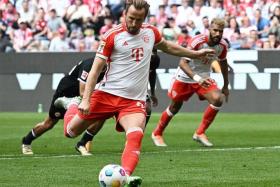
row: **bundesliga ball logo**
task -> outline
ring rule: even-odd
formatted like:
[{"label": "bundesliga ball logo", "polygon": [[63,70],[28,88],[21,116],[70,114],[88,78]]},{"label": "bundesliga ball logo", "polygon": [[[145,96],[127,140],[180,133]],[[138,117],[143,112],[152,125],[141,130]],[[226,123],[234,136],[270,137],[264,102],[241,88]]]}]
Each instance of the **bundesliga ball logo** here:
[{"label": "bundesliga ball logo", "polygon": [[126,183],[127,178],[126,175],[125,170],[119,165],[114,164],[110,164],[103,167],[99,174],[99,183],[101,187],[123,187]]}]

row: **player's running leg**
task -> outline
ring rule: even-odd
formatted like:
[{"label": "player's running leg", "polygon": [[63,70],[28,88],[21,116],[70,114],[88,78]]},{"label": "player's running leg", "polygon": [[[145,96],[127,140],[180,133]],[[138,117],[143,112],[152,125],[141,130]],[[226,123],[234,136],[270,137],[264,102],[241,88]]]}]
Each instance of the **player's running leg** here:
[{"label": "player's running leg", "polygon": [[58,119],[54,119],[49,116],[44,120],[44,121],[39,123],[30,131],[29,131],[27,135],[22,138],[22,153],[26,155],[32,155],[33,153],[31,145],[33,141],[46,132],[54,127],[54,126],[58,121]]},{"label": "player's running leg", "polygon": [[97,121],[88,128],[84,133],[82,137],[78,143],[76,144],[75,148],[81,155],[85,156],[92,155],[90,152],[91,147],[92,145],[92,141],[95,135],[99,132],[103,125],[105,121],[106,120],[99,120],[101,121]]},{"label": "player's running leg", "polygon": [[157,126],[152,133],[152,139],[155,145],[158,146],[167,146],[167,145],[164,141],[163,137],[163,133],[165,129],[166,128],[173,117],[180,109],[183,103],[182,101],[178,102],[172,101],[170,105],[171,106],[168,106],[166,110],[162,113],[161,117],[157,125]]},{"label": "player's running leg", "polygon": [[223,102],[223,98],[221,92],[218,90],[214,90],[210,92],[204,95],[204,96],[209,102],[214,104],[209,104],[204,112],[204,114],[201,122],[199,126],[196,130],[193,136],[193,140],[194,140],[200,143],[205,146],[210,147],[214,146],[213,145],[213,143],[211,143],[205,133],[214,120],[216,116],[220,109]]}]

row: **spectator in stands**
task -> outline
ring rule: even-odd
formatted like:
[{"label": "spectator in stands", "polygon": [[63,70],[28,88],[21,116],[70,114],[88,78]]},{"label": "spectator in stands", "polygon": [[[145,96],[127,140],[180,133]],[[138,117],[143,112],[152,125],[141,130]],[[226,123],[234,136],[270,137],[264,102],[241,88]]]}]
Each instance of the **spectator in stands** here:
[{"label": "spectator in stands", "polygon": [[[270,7],[269,8],[270,4],[267,2],[270,0],[258,0],[254,3],[253,8],[253,10],[260,9],[263,16],[263,17],[268,18],[270,17],[269,9]],[[250,19],[252,19],[251,16]]]},{"label": "spectator in stands", "polygon": [[190,0],[182,0],[181,4],[182,5],[178,7],[178,14],[177,19],[176,21],[178,25],[185,25],[187,23],[187,19],[186,18],[190,19],[194,13],[194,11],[192,7],[190,5]]},{"label": "spectator in stands", "polygon": [[273,11],[272,16],[277,16],[280,20],[280,3],[279,6],[276,6]]},{"label": "spectator in stands", "polygon": [[83,0],[83,3],[87,5],[88,6],[90,11],[93,15],[97,14],[101,12],[103,8],[103,6],[101,2],[101,0]]},{"label": "spectator in stands", "polygon": [[94,34],[94,30],[89,28],[84,31],[85,39],[84,37],[85,47],[85,51],[96,51],[98,47],[99,43],[96,39],[95,35]]},{"label": "spectator in stands", "polygon": [[18,19],[19,29],[13,30],[11,31],[10,36],[11,39],[13,44],[13,48],[17,51],[15,52],[25,52],[33,40],[32,30],[29,28],[28,27],[28,22],[25,20],[21,18]]},{"label": "spectator in stands", "polygon": [[165,5],[159,5],[159,7],[158,14],[156,15],[158,26],[163,27],[167,21],[168,17],[168,16],[165,10],[166,10],[166,9]]},{"label": "spectator in stands", "polygon": [[105,34],[109,29],[113,28],[114,24],[113,23],[113,18],[109,16],[107,16],[106,18],[105,16],[104,23],[104,24],[101,28],[99,33],[100,37],[102,37],[104,33]]},{"label": "spectator in stands", "polygon": [[17,11],[16,10],[12,3],[11,2],[7,2],[5,9],[3,11],[3,18],[6,22],[9,25],[7,26],[12,26],[12,24],[15,20],[16,21],[15,15]]},{"label": "spectator in stands", "polygon": [[10,52],[13,51],[13,47],[12,44],[7,36],[5,36],[4,31],[0,31],[0,53],[6,52]]},{"label": "spectator in stands", "polygon": [[194,0],[193,7],[198,6],[200,7],[200,11],[202,15],[202,17],[209,17],[205,14],[207,11],[207,6],[205,6],[204,1],[205,0]]},{"label": "spectator in stands", "polygon": [[50,43],[49,50],[49,51],[54,52],[60,52],[71,51],[70,43],[69,42],[67,38],[66,39],[67,32],[64,28],[60,28],[58,31],[58,35],[53,38]]},{"label": "spectator in stands", "polygon": [[244,17],[243,18],[241,21],[240,32],[240,37],[243,39],[245,39],[249,37],[251,29],[252,30],[257,30],[257,27],[256,26],[251,24],[251,21],[248,16]]},{"label": "spectator in stands", "polygon": [[166,22],[164,27],[163,28],[161,32],[162,32],[162,36],[167,40],[171,41],[176,42],[177,40],[178,35],[181,33],[181,29],[177,26],[176,27],[175,19],[173,17],[169,17],[167,22]]},{"label": "spectator in stands", "polygon": [[7,24],[5,20],[3,18],[3,12],[0,8],[0,32],[4,31],[3,32],[4,35],[7,29]]},{"label": "spectator in stands", "polygon": [[259,38],[258,31],[256,30],[251,30],[250,33],[249,37],[244,40],[243,41],[241,44],[240,49],[258,49],[262,48],[263,44],[263,41]]},{"label": "spectator in stands", "polygon": [[149,24],[154,26],[157,27],[157,23],[156,16],[154,15],[149,15],[148,20],[148,22]]},{"label": "spectator in stands", "polygon": [[69,25],[70,32],[78,27],[81,28],[82,28],[84,22],[87,18],[92,17],[92,15],[89,9],[88,5],[85,4],[84,5],[82,0],[76,0],[73,2],[75,3],[68,7],[68,8],[66,12],[66,16],[65,17],[68,22],[68,27]]},{"label": "spectator in stands", "polygon": [[263,42],[262,50],[263,49],[271,49],[273,47],[270,46],[270,42],[267,40]]},{"label": "spectator in stands", "polygon": [[190,36],[193,37],[196,35],[200,34],[200,31],[199,30],[196,26],[193,20],[189,19],[187,22],[186,27]]},{"label": "spectator in stands", "polygon": [[49,41],[47,37],[47,33],[48,29],[47,26],[47,22],[45,19],[45,12],[43,8],[39,8],[35,19],[31,29],[32,29],[34,39],[32,43],[30,44],[29,49],[29,50],[34,51],[47,51],[48,49]]},{"label": "spectator in stands", "polygon": [[262,18],[261,11],[260,9],[256,9],[254,13],[254,19],[252,21],[253,24],[257,26],[258,34],[259,34],[261,38],[267,37],[269,28],[269,20],[263,17]]},{"label": "spectator in stands", "polygon": [[192,13],[189,18],[189,20],[193,20],[194,22],[196,27],[197,27],[200,32],[203,32],[204,28],[204,26],[202,20],[203,17],[201,13],[201,6],[194,5]]},{"label": "spectator in stands", "polygon": [[239,47],[240,43],[239,44],[240,36],[240,31],[239,26],[237,22],[235,17],[231,17],[228,24],[228,27],[224,29],[223,36],[224,38],[228,39],[230,43],[231,43],[233,48],[236,48],[233,46],[238,45]]},{"label": "spectator in stands", "polygon": [[[76,51],[80,51],[81,49],[79,48],[84,48],[84,38],[83,33],[81,29],[82,28],[77,28],[74,30],[72,30],[71,34],[70,32],[69,40],[71,48],[72,48]],[[82,42],[82,46],[80,45]]]},{"label": "spectator in stands", "polygon": [[39,8],[35,19],[34,22],[32,29],[33,27],[33,35],[36,40],[46,40],[47,38],[47,32],[48,30],[47,25],[47,21],[45,19],[45,12],[43,8]]},{"label": "spectator in stands", "polygon": [[35,17],[35,13],[33,9],[31,8],[30,7],[30,1],[28,0],[24,0],[22,1],[22,5],[18,10],[19,14],[20,12],[20,17],[27,21],[28,23],[33,24],[34,19]]},{"label": "spectator in stands", "polygon": [[124,1],[126,0],[107,0],[108,4],[109,7],[111,12],[112,12],[112,17],[113,15],[114,20],[118,20],[118,18],[120,18],[122,14],[124,7],[124,3],[125,5]]},{"label": "spectator in stands", "polygon": [[278,16],[274,15],[273,15],[270,20],[270,24],[269,33],[274,33],[276,37],[277,40],[280,41],[280,21]]},{"label": "spectator in stands", "polygon": [[267,3],[269,7],[269,11],[270,15],[272,15],[276,7],[280,5],[280,0],[268,0]]},{"label": "spectator in stands", "polygon": [[188,32],[187,28],[183,28],[181,31],[181,34],[179,34],[177,41],[178,44],[184,47],[187,47],[189,42],[190,42],[191,38],[192,38],[188,33]]},{"label": "spectator in stands", "polygon": [[201,31],[200,30],[201,34],[203,34],[208,35],[209,33],[209,29],[210,25],[209,20],[207,16],[204,16],[202,19],[203,27]]},{"label": "spectator in stands", "polygon": [[49,12],[49,18],[47,22],[47,24],[48,32],[47,30],[48,35],[48,39],[50,39],[51,40],[54,36],[55,35],[58,33],[59,28],[63,28],[65,30],[67,29],[66,25],[61,17],[57,16],[56,10],[55,9],[51,9]]},{"label": "spectator in stands", "polygon": [[[74,1],[72,0],[47,0],[48,6],[48,8],[44,10],[47,12],[51,10],[51,9],[55,9],[56,11],[57,16],[63,18],[66,14],[67,9],[71,4]],[[46,1],[44,0],[39,0],[42,1]]]},{"label": "spectator in stands", "polygon": [[279,44],[280,44],[276,37],[277,36],[273,33],[269,33],[268,36],[268,40],[270,44],[270,47],[273,49],[279,48],[280,47]]},{"label": "spectator in stands", "polygon": [[179,25],[177,20],[178,14],[178,6],[180,6],[175,3],[171,3],[169,7],[170,7],[170,12],[169,17],[170,17],[174,18],[176,25]]},{"label": "spectator in stands", "polygon": [[206,7],[204,13],[203,11],[204,16],[207,16],[208,17],[210,21],[214,18],[218,17],[220,18],[224,16],[224,11],[220,5],[220,1],[219,3],[218,0],[210,0],[210,6]]}]

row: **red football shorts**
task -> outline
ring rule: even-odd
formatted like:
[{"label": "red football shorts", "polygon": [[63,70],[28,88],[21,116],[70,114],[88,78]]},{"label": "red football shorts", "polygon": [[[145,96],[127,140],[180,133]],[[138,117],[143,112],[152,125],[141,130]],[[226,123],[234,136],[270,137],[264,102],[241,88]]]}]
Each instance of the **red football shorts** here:
[{"label": "red football shorts", "polygon": [[[109,93],[97,90],[96,90],[92,93],[90,101],[90,112],[87,116],[79,112],[78,114],[80,118],[89,120],[92,119],[107,119],[115,116],[116,122],[118,122],[120,118],[126,115],[134,113],[142,113],[146,115],[145,105],[145,101],[135,100],[124,98],[119,96],[113,95]],[[119,131],[123,131],[123,129],[118,123],[115,128]]]},{"label": "red football shorts", "polygon": [[219,90],[215,81],[213,80],[212,84],[207,88],[204,88],[197,83],[186,83],[173,79],[171,83],[171,85],[168,91],[168,95],[172,100],[177,101],[186,101],[195,93],[198,95],[200,100],[204,100],[205,99],[203,95],[204,95],[211,91],[215,90]]}]

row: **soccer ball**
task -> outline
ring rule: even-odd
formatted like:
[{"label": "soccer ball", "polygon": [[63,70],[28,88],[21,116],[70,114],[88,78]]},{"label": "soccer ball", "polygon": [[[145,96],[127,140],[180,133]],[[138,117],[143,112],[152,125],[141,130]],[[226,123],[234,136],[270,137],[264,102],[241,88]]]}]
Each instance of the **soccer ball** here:
[{"label": "soccer ball", "polygon": [[119,165],[115,164],[110,164],[103,167],[99,174],[99,181],[100,187],[123,187],[125,184],[127,179],[125,170]]}]

